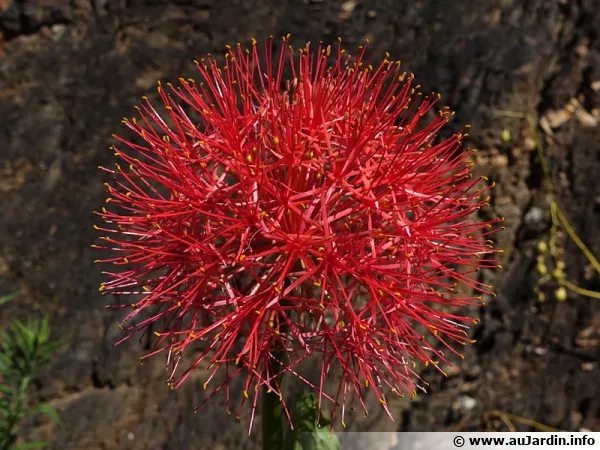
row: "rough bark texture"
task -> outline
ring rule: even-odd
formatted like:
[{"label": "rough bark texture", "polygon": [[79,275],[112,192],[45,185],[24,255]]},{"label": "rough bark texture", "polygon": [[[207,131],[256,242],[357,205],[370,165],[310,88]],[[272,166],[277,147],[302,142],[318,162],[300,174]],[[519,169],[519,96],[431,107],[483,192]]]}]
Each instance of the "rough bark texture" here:
[{"label": "rough bark texture", "polygon": [[[0,294],[22,289],[22,297],[1,309],[0,326],[6,326],[12,317],[49,313],[54,336],[68,343],[37,383],[36,399],[49,402],[59,410],[65,425],[59,428],[41,419],[27,423],[24,438],[52,440],[52,449],[192,449],[257,448],[258,432],[247,438],[247,417],[239,423],[224,411],[223,399],[216,399],[194,416],[191,409],[203,399],[202,372],[177,391],[168,390],[161,356],[140,368],[137,359],[145,349],[136,340],[112,350],[111,345],[121,336],[117,324],[122,315],[103,308],[109,301],[98,294],[101,277],[90,245],[95,239],[93,210],[102,206],[104,177],[96,166],[112,164],[111,135],[143,94],[154,92],[155,82],[195,76],[191,60],[208,53],[223,54],[227,43],[290,33],[296,48],[307,40],[333,42],[341,35],[350,50],[368,37],[377,53],[390,52],[429,91],[436,90],[457,113],[452,125],[472,124],[469,145],[478,149],[478,170],[497,182],[488,216],[505,215],[507,228],[497,239],[506,252],[503,273],[484,273],[484,279],[497,285],[497,294],[479,312],[482,322],[473,332],[479,343],[466,348],[465,361],[458,360],[446,379],[429,370],[423,374],[431,383],[430,393],[410,402],[394,405],[397,421],[394,425],[374,406],[368,419],[353,419],[350,428],[380,430],[478,430],[501,426],[487,414],[495,409],[516,414],[560,429],[600,431],[600,301],[571,295],[566,302],[537,303],[534,297],[536,242],[548,233],[550,221],[540,170],[526,122],[494,117],[495,109],[525,112],[538,118],[559,110],[565,115],[542,134],[560,200],[579,235],[596,255],[600,255],[600,86],[600,3],[596,0],[459,0],[443,2],[431,0],[0,0]],[[569,278],[585,288],[600,290],[600,281],[576,246],[565,239],[564,248]],[[561,111],[573,98],[578,100],[577,114]],[[511,141],[500,139],[505,128],[510,130]]]}]

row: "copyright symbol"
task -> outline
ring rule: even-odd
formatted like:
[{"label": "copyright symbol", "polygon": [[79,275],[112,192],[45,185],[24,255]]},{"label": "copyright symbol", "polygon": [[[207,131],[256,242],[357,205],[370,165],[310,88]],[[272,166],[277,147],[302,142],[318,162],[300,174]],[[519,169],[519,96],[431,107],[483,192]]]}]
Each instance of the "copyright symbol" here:
[{"label": "copyright symbol", "polygon": [[463,447],[465,443],[465,442],[464,438],[460,436],[456,436],[453,440],[455,447]]}]

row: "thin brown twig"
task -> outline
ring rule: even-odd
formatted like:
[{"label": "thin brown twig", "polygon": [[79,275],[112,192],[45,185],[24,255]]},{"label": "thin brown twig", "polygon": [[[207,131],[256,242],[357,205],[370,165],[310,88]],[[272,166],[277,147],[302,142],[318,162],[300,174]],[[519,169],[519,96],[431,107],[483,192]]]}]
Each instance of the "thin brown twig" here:
[{"label": "thin brown twig", "polygon": [[533,427],[541,431],[546,432],[561,432],[565,431],[542,424],[534,420],[530,419],[520,416],[508,413],[503,412],[498,410],[494,410],[490,412],[490,414],[499,418],[505,423],[511,432],[515,432],[516,428],[512,424],[512,422],[522,423],[521,424]]}]

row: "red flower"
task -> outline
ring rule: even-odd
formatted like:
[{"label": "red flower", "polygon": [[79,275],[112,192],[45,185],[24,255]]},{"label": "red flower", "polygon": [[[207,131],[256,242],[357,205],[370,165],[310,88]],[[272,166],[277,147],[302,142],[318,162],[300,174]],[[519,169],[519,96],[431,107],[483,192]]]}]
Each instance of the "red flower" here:
[{"label": "red flower", "polygon": [[[136,302],[123,324],[128,337],[157,326],[155,349],[143,359],[167,349],[173,365],[172,386],[178,387],[202,361],[213,368],[205,388],[217,370],[225,369],[225,381],[214,390],[227,389],[232,376],[246,377],[244,398],[251,398],[253,413],[260,386],[280,393],[276,376],[281,372],[297,375],[296,365],[309,356],[318,356],[322,381],[314,389],[343,409],[349,395],[362,401],[367,388],[373,389],[387,411],[385,392],[414,395],[425,384],[413,370],[416,360],[429,364],[448,363],[439,344],[458,354],[452,345],[470,342],[465,331],[473,319],[451,312],[453,308],[476,304],[482,297],[456,295],[457,282],[490,294],[489,287],[473,280],[469,273],[496,266],[487,237],[493,231],[491,222],[478,222],[474,213],[485,203],[476,187],[482,179],[472,179],[467,153],[460,151],[463,131],[439,142],[435,136],[452,114],[447,108],[427,116],[440,96],[420,97],[412,77],[400,72],[400,63],[386,59],[374,68],[365,57],[366,45],[352,58],[338,48],[334,64],[329,66],[331,47],[293,51],[285,37],[277,66],[273,66],[273,41],[265,43],[266,63],[260,61],[254,40],[250,50],[230,49],[222,69],[210,58],[196,63],[203,83],[181,79],[179,86],[158,87],[164,110],[161,114],[148,100],[139,109],[139,118],[124,123],[137,137],[131,140],[116,138],[123,144],[114,150],[123,163],[111,171],[115,180],[107,187],[114,210],[99,213],[107,224],[106,247],[117,253],[110,261],[116,266],[100,289],[106,293],[135,296]],[[188,345],[203,340],[206,349],[183,374],[175,376],[180,357]],[[323,380],[334,371],[341,379],[337,392],[324,393]],[[142,310],[148,318],[135,320]]]}]

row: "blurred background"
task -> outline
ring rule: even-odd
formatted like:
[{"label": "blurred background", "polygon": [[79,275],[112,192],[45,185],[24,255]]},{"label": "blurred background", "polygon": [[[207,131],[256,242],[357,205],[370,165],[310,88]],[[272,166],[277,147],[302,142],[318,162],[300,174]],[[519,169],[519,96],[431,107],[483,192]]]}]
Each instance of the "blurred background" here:
[{"label": "blurred background", "polygon": [[[0,295],[19,291],[18,297],[0,307],[0,329],[6,329],[13,319],[49,315],[51,336],[64,342],[32,386],[31,401],[48,403],[61,414],[61,427],[45,416],[32,416],[20,427],[22,440],[49,440],[51,449],[200,449],[258,448],[260,426],[247,437],[247,418],[226,414],[223,398],[214,399],[194,416],[193,409],[204,397],[202,372],[175,391],[167,389],[163,356],[141,366],[136,362],[146,349],[135,339],[113,350],[112,344],[119,339],[121,312],[103,308],[112,300],[99,296],[100,269],[92,263],[99,256],[89,246],[97,240],[93,211],[103,206],[105,176],[96,166],[113,164],[112,133],[122,131],[121,117],[131,116],[142,95],[156,96],[156,82],[196,76],[192,60],[210,53],[222,57],[226,45],[290,33],[293,47],[303,46],[306,41],[333,43],[341,36],[349,52],[368,38],[376,56],[389,52],[423,87],[423,92],[440,91],[443,103],[457,112],[447,132],[472,124],[468,145],[476,150],[476,171],[496,183],[488,217],[504,216],[506,229],[495,237],[504,252],[503,271],[483,274],[485,282],[495,284],[497,295],[474,313],[482,322],[472,330],[477,343],[465,349],[465,357],[448,370],[448,379],[429,369],[422,376],[431,383],[428,395],[391,405],[397,422],[393,423],[375,406],[368,418],[354,418],[348,426],[351,430],[407,431],[539,429],[541,425],[561,430],[600,429],[600,300],[568,291],[567,297],[556,300],[557,283],[550,282],[536,290],[541,276],[537,259],[551,229],[550,203],[534,137],[540,136],[559,204],[579,237],[594,255],[600,255],[600,2],[591,0],[0,0]],[[563,231],[557,237],[567,280],[588,291],[600,291],[600,276],[581,250]],[[526,120],[497,116],[497,110],[530,115],[535,123],[534,133]]]}]

